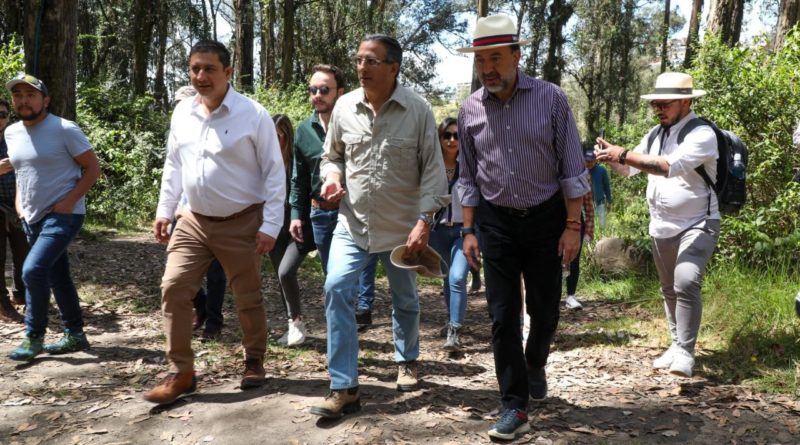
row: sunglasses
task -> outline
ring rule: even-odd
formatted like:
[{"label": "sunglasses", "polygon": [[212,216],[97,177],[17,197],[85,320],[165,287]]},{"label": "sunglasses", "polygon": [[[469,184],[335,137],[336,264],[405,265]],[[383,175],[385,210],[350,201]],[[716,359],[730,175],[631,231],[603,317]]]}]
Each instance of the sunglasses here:
[{"label": "sunglasses", "polygon": [[458,132],[448,132],[446,131],[442,133],[442,138],[446,140],[450,140],[453,139],[457,140],[458,138]]},{"label": "sunglasses", "polygon": [[650,106],[654,109],[659,110],[663,110],[667,108],[675,102],[679,100],[677,99],[676,99],[664,102],[650,102]]},{"label": "sunglasses", "polygon": [[313,86],[309,86],[308,90],[309,92],[312,96],[317,94],[318,92],[322,95],[326,95],[330,92],[330,88],[326,86],[318,87]]},{"label": "sunglasses", "polygon": [[8,118],[9,114],[8,112],[0,112],[0,119],[4,119]]}]

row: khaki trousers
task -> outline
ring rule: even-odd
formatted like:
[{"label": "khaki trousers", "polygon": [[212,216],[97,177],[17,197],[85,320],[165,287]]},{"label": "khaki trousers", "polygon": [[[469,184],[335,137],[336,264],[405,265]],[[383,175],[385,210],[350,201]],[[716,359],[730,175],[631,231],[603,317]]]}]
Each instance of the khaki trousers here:
[{"label": "khaki trousers", "polygon": [[256,234],[262,222],[262,213],[260,207],[229,220],[219,221],[185,210],[181,211],[169,242],[166,268],[162,281],[162,309],[167,343],[166,352],[172,373],[193,371],[193,352],[191,348],[193,299],[212,260],[216,257],[223,267],[234,297],[240,322],[245,358],[264,359],[267,338],[266,321],[261,291],[260,256],[255,253]]}]

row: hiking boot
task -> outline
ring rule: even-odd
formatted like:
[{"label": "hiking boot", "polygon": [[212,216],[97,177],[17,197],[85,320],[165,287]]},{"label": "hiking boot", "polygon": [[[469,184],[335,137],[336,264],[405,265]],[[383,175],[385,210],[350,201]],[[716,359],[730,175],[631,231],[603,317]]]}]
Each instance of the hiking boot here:
[{"label": "hiking boot", "polygon": [[181,396],[190,394],[196,391],[197,380],[194,371],[189,371],[180,373],[170,373],[160,384],[144,394],[143,397],[146,401],[161,405],[166,404],[170,404],[177,400]]},{"label": "hiking boot", "polygon": [[565,304],[568,309],[575,310],[581,310],[582,308],[582,304],[578,301],[574,295],[568,295],[565,301]]},{"label": "hiking boot", "polygon": [[448,324],[447,338],[443,348],[448,351],[458,351],[461,347],[460,337],[459,333],[461,328]]},{"label": "hiking boot", "polygon": [[521,410],[515,409],[505,409],[499,419],[488,432],[489,436],[500,439],[509,440],[516,439],[518,435],[524,434],[530,431],[530,425],[528,421],[527,413]]},{"label": "hiking boot", "polygon": [[245,360],[245,370],[240,385],[240,389],[245,389],[256,388],[264,385],[267,381],[264,368],[263,367],[263,359],[253,358],[249,358]]},{"label": "hiking boot", "polygon": [[289,321],[287,332],[278,341],[278,343],[287,346],[295,346],[304,343],[306,336],[306,332],[303,321],[298,317],[297,319]]},{"label": "hiking boot", "polygon": [[527,374],[528,372],[528,377],[529,393],[532,399],[537,400],[544,400],[547,395],[547,385],[545,367],[528,367]]},{"label": "hiking boot", "polygon": [[371,310],[367,309],[357,309],[355,315],[357,325],[362,326],[368,326],[372,325],[372,317]]},{"label": "hiking boot", "polygon": [[29,361],[43,352],[43,337],[26,336],[22,343],[13,351],[8,356],[9,359],[17,361]]},{"label": "hiking boot", "polygon": [[439,331],[439,336],[443,338],[447,338],[448,334],[449,326],[450,328],[450,324],[448,321]]},{"label": "hiking boot", "polygon": [[13,304],[21,306],[25,306],[26,304],[25,291],[16,291],[12,292],[12,300]]},{"label": "hiking boot", "polygon": [[401,362],[398,365],[397,390],[401,392],[406,392],[415,391],[418,386],[418,368],[416,360],[413,361]]},{"label": "hiking boot", "polygon": [[673,361],[674,356],[675,352],[678,347],[674,342],[661,356],[657,358],[653,361],[652,368],[657,369],[669,369]]},{"label": "hiking boot", "polygon": [[65,332],[62,338],[56,342],[44,346],[44,351],[50,354],[55,355],[87,350],[90,346],[85,334],[84,332],[76,333]]},{"label": "hiking boot", "polygon": [[204,343],[212,341],[219,341],[222,336],[221,328],[212,327],[206,326],[203,331],[200,339],[201,343]]},{"label": "hiking boot", "polygon": [[193,320],[192,322],[193,330],[197,330],[201,328],[205,323],[208,317],[207,312],[203,309],[195,308],[193,315]]},{"label": "hiking boot", "polygon": [[695,361],[693,355],[681,347],[676,347],[671,364],[669,368],[669,372],[674,375],[685,377],[692,377],[692,371]]},{"label": "hiking boot", "polygon": [[340,418],[345,414],[355,413],[361,409],[359,391],[358,387],[340,390],[331,390],[322,401],[311,407],[310,413],[328,419],[336,419]]},{"label": "hiking boot", "polygon": [[23,317],[16,309],[9,298],[8,294],[0,294],[0,321],[16,323],[21,323],[24,321]]},{"label": "hiking boot", "polygon": [[473,272],[475,271],[471,272],[472,276],[472,278],[470,290],[473,291],[479,291],[482,285],[481,279],[480,272]]}]

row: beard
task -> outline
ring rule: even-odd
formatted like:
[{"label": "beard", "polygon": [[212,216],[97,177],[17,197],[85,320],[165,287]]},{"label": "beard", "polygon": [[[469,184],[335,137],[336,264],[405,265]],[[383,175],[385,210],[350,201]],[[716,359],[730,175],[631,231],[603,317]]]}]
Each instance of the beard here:
[{"label": "beard", "polygon": [[515,72],[506,77],[499,74],[494,75],[491,77],[499,79],[499,83],[495,85],[487,85],[485,79],[485,75],[479,73],[479,79],[481,83],[485,89],[492,93],[496,93],[501,92],[508,88],[513,80]]},{"label": "beard", "polygon": [[23,121],[33,121],[40,117],[44,111],[44,106],[38,110],[32,110],[28,112],[17,111],[18,117]]}]

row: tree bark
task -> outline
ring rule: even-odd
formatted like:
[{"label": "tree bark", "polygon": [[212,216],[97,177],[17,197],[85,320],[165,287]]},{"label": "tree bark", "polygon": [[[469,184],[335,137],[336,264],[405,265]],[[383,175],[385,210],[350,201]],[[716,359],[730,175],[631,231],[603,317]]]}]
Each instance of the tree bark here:
[{"label": "tree bark", "polygon": [[294,43],[294,27],[295,9],[294,0],[284,0],[283,17],[283,39],[281,65],[281,82],[284,87],[291,83],[295,48]]},{"label": "tree bark", "polygon": [[549,16],[547,22],[549,37],[549,43],[547,58],[543,66],[543,79],[551,82],[560,86],[561,75],[564,67],[564,61],[562,56],[563,44],[567,41],[562,30],[573,14],[574,10],[573,5],[566,0],[554,0],[551,4]]},{"label": "tree bark", "polygon": [[685,58],[683,66],[685,70],[692,67],[695,50],[695,48],[699,43],[699,29],[703,5],[703,0],[693,0],[692,8],[686,46]]},{"label": "tree bark", "polygon": [[737,44],[739,39],[742,24],[744,8],[744,0],[715,0],[712,4],[711,10],[709,16],[708,31],[712,33],[717,34],[724,43],[731,47]]},{"label": "tree bark", "polygon": [[24,37],[26,71],[38,77],[46,84],[50,96],[49,111],[66,119],[76,120],[76,65],[77,55],[76,51],[78,8],[78,0],[61,0],[57,2],[42,0],[30,0],[30,7],[26,12],[26,23]]},{"label": "tree bark", "polygon": [[773,48],[776,49],[780,48],[783,44],[788,33],[798,22],[800,18],[800,0],[781,0],[778,15],[776,35],[773,44]]},{"label": "tree bark", "polygon": [[154,19],[153,12],[152,1],[148,0],[136,0],[134,4],[133,18],[134,22],[133,49],[133,91],[135,95],[140,96],[145,95],[147,84],[147,70],[153,38]]},{"label": "tree bark", "polygon": [[166,54],[167,50],[170,17],[168,5],[168,0],[158,0],[158,12],[156,28],[157,37],[156,42],[156,69],[154,83],[154,95],[157,101],[163,109],[167,110],[170,102],[168,96],[165,79]]},{"label": "tree bark", "polygon": [[[484,17],[488,16],[488,0],[477,0],[477,15],[478,19]],[[475,91],[481,87],[481,83],[478,77],[478,74],[474,64],[473,65],[473,72],[471,88],[471,92]]]},{"label": "tree bark", "polygon": [[668,58],[668,54],[667,47],[668,49],[669,32],[670,10],[670,0],[665,0],[664,4],[664,14],[662,30],[662,39],[661,58],[661,62],[660,73],[664,73],[667,68]]},{"label": "tree bark", "polygon": [[235,34],[235,58],[236,62],[235,71],[235,84],[240,91],[253,92],[253,50],[254,28],[254,10],[252,0],[235,0],[234,4],[236,25]]}]

